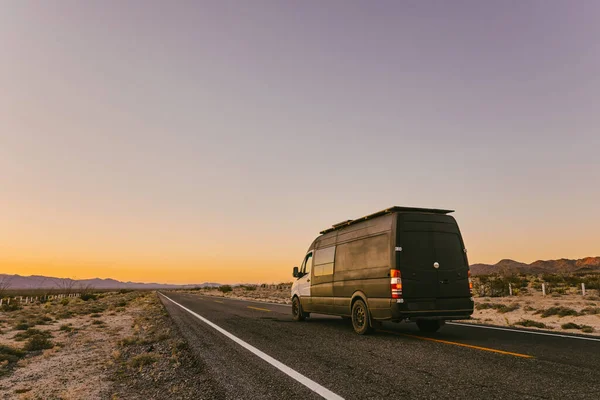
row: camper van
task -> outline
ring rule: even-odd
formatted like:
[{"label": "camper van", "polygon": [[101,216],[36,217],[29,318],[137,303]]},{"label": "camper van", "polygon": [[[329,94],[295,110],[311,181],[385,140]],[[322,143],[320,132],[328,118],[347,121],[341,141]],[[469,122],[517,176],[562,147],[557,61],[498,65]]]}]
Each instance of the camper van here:
[{"label": "camper van", "polygon": [[454,211],[449,210],[403,207],[396,206],[358,219],[344,221],[322,231],[309,247],[300,266],[293,269],[294,280],[291,292],[293,320],[302,321],[313,313],[336,315],[351,320],[356,333],[365,334],[380,325],[382,321],[414,321],[422,332],[436,332],[448,320],[469,319],[473,311],[472,285],[465,246],[456,220],[449,214]]}]

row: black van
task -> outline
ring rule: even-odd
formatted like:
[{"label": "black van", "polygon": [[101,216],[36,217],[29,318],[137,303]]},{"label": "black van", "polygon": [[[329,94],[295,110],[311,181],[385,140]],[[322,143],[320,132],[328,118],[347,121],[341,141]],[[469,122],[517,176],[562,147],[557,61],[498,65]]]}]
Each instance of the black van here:
[{"label": "black van", "polygon": [[415,321],[421,331],[436,332],[446,320],[469,319],[473,311],[472,285],[465,246],[455,219],[448,214],[454,211],[448,210],[402,207],[392,207],[379,212],[354,220],[345,221],[323,231],[311,244],[300,267],[294,267],[293,275],[296,279],[292,287],[292,311],[294,320],[300,321],[309,316],[311,312],[336,315],[352,319],[354,330],[360,334],[366,334],[385,320],[397,322],[404,320]]}]

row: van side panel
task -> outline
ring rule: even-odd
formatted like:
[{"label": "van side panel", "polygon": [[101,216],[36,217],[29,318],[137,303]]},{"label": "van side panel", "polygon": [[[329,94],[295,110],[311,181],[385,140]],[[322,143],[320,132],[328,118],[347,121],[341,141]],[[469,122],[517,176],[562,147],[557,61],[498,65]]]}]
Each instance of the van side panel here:
[{"label": "van side panel", "polygon": [[393,259],[391,255],[396,238],[392,234],[392,226],[394,222],[394,217],[390,215],[354,225],[339,231],[337,241],[333,282],[333,306],[330,312],[339,315],[350,315],[351,301],[353,294],[360,291],[366,296],[369,308],[374,318],[387,318],[391,317],[390,306],[390,270]]}]

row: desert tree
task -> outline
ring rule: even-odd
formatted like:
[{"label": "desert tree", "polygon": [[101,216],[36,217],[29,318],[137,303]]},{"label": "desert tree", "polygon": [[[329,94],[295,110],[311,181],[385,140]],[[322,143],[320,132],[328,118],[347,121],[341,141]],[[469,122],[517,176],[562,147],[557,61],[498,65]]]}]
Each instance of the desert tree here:
[{"label": "desert tree", "polygon": [[63,294],[68,295],[72,293],[74,288],[75,288],[76,282],[75,280],[68,278],[64,278],[57,281],[56,285],[60,293],[58,294]]},{"label": "desert tree", "polygon": [[7,275],[4,275],[0,276],[0,299],[4,297],[8,289],[11,287],[12,283],[12,279],[13,277]]}]

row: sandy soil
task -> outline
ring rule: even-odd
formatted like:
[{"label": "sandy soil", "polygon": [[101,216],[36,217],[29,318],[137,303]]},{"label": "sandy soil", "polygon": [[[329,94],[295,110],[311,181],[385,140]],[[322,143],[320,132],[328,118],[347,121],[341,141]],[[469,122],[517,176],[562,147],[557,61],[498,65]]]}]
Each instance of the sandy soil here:
[{"label": "sandy soil", "polygon": [[[0,398],[9,399],[92,399],[108,397],[111,354],[115,349],[119,340],[131,334],[133,317],[126,312],[113,315],[103,315],[97,319],[86,315],[61,320],[55,324],[36,326],[36,329],[51,331],[53,338],[54,348],[33,353],[18,362],[17,367],[11,374],[0,379]],[[22,342],[15,342],[13,338],[17,331],[8,331],[0,336],[0,344],[22,345]],[[59,330],[59,325],[70,324],[78,330],[68,332]],[[94,320],[101,320],[104,324],[93,324]]]},{"label": "sandy soil", "polygon": [[[473,315],[473,322],[504,326],[519,326],[519,321],[528,320],[544,323],[546,328],[527,327],[534,329],[549,329],[555,331],[569,333],[582,333],[591,335],[600,336],[600,313],[590,314],[582,310],[596,309],[600,307],[600,298],[593,295],[584,297],[580,295],[564,295],[559,297],[545,296],[536,294],[532,296],[524,296],[493,298],[475,298],[476,308]],[[543,317],[542,312],[555,307],[561,307],[574,310],[581,315],[573,316],[562,316],[555,315]],[[517,309],[503,313],[494,308],[476,309],[485,303],[494,304],[502,304],[507,306],[518,305]],[[568,323],[574,323],[581,326],[588,326],[592,328],[593,332],[584,332],[580,329],[564,329],[560,326]]]}]

